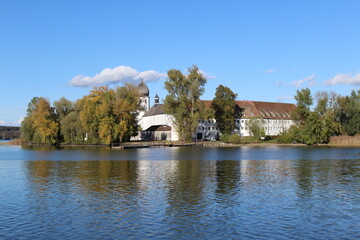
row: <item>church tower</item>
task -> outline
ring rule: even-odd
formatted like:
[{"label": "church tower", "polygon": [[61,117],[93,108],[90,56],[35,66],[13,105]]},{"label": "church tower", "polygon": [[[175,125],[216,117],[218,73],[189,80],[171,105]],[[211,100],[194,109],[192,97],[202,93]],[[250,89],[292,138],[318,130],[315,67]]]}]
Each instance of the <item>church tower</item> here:
[{"label": "church tower", "polygon": [[140,103],[143,108],[143,114],[141,114],[142,116],[145,112],[149,111],[150,107],[150,101],[149,90],[147,86],[143,80],[143,78],[140,83],[137,87],[140,99]]}]

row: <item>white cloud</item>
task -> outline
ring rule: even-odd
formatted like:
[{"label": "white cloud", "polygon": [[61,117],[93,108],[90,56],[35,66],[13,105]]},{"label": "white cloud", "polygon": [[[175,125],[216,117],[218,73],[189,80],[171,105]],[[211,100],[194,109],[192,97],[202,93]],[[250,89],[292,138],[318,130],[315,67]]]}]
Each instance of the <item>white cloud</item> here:
[{"label": "white cloud", "polygon": [[275,72],[277,70],[275,68],[272,68],[268,69],[264,69],[263,71],[268,74],[271,74]]},{"label": "white cloud", "polygon": [[19,126],[20,126],[22,122],[24,119],[25,118],[22,118],[18,120],[13,123],[15,124]]},{"label": "white cloud", "polygon": [[216,76],[211,75],[213,74],[208,74],[205,72],[201,70],[198,71],[208,80],[211,79],[216,79]]},{"label": "white cloud", "polygon": [[86,87],[99,85],[104,84],[110,84],[131,82],[135,83],[142,79],[146,82],[154,82],[166,77],[166,74],[158,72],[151,70],[142,72],[138,72],[138,71],[129,66],[119,66],[112,69],[108,67],[92,77],[89,76],[79,75],[76,76],[68,82],[70,85],[78,87]]},{"label": "white cloud", "polygon": [[311,75],[303,79],[301,79],[297,81],[293,81],[292,84],[293,85],[298,88],[304,87],[303,86],[303,84],[307,83],[307,86],[310,87],[315,86],[316,84],[316,75],[314,74]]},{"label": "white cloud", "polygon": [[9,121],[0,120],[0,126],[20,126],[22,121],[23,121],[24,118],[22,118],[16,121],[14,121],[8,122]]},{"label": "white cloud", "polygon": [[325,81],[325,85],[327,86],[344,85],[360,85],[360,73],[356,74],[357,75],[347,74],[342,74],[338,73],[332,78]]}]

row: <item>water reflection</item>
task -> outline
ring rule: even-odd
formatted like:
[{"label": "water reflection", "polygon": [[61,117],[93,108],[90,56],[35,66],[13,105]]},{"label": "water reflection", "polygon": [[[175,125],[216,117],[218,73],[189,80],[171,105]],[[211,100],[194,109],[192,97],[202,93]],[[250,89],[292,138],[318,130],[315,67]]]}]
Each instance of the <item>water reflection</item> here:
[{"label": "water reflection", "polygon": [[[82,229],[79,234],[83,234],[90,228],[101,234],[106,234],[106,227],[110,224],[116,233],[126,233],[128,237],[156,238],[156,236],[164,236],[178,239],[191,237],[208,238],[221,238],[225,235],[229,237],[256,237],[255,232],[251,231],[251,226],[267,230],[259,236],[275,237],[270,229],[282,231],[285,225],[291,230],[282,237],[293,237],[300,232],[304,234],[298,224],[302,224],[311,234],[331,223],[333,217],[342,218],[347,226],[354,220],[353,210],[359,213],[358,201],[360,173],[358,160],[323,160],[319,161],[305,160],[288,161],[280,160],[259,161],[255,160],[234,161],[230,160],[216,161],[197,160],[143,161],[29,161],[25,162],[32,205],[37,211],[31,220],[39,223],[40,219],[47,217],[61,225],[60,219],[55,219],[56,214],[64,214],[75,221]],[[57,228],[53,226],[56,233]]]},{"label": "water reflection", "polygon": [[[265,148],[228,148],[224,149],[206,148],[140,149],[134,151],[111,151],[105,148],[90,148],[51,150],[46,148],[39,150],[8,147],[0,148],[0,213],[0,236],[9,239],[33,238],[40,239],[82,239],[86,238],[113,239],[123,238],[128,239],[223,239],[266,238],[287,239],[308,238],[353,239],[358,237],[360,216],[359,200],[360,180],[360,168],[359,149],[341,149],[336,153],[329,149],[325,151],[321,148],[281,148],[277,147]],[[325,158],[329,153],[333,156],[345,156],[348,158]]]}]

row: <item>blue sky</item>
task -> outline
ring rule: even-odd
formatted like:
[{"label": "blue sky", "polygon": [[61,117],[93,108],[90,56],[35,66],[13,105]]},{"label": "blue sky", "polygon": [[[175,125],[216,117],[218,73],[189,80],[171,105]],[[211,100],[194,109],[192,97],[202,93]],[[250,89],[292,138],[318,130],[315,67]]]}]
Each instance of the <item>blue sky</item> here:
[{"label": "blue sky", "polygon": [[63,96],[73,101],[87,94],[95,84],[120,86],[125,82],[137,82],[141,77],[147,81],[152,99],[156,93],[165,99],[164,83],[167,70],[174,68],[184,71],[195,63],[209,78],[203,99],[213,99],[216,87],[221,83],[238,93],[238,100],[246,100],[294,102],[293,97],[297,89],[309,87],[313,93],[320,90],[333,91],[345,95],[360,87],[360,1],[355,0],[339,1],[266,1],[210,1],[135,1],[88,0],[84,1],[11,0],[1,2],[0,13],[0,125],[16,125],[26,114],[27,105],[33,96],[46,97],[52,102]]}]

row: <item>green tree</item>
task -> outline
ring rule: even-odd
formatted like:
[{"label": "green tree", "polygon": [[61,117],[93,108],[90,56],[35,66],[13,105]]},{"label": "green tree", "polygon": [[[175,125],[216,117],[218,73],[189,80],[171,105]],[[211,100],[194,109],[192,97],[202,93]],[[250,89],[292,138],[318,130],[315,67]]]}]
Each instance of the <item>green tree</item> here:
[{"label": "green tree", "polygon": [[79,117],[79,114],[77,110],[73,111],[68,114],[60,121],[61,127],[60,131],[64,142],[69,143],[80,143],[84,141],[85,136],[85,132],[82,127]]},{"label": "green tree", "polygon": [[310,112],[310,107],[313,103],[313,99],[312,98],[310,89],[306,88],[307,89],[302,89],[301,91],[297,90],[296,92],[295,99],[297,102],[297,106],[294,112],[292,117],[296,120],[299,121],[300,124],[304,124],[305,121],[308,116],[309,116]]},{"label": "green tree", "polygon": [[355,136],[356,134],[360,134],[360,90],[357,91],[357,92],[353,90],[349,96],[342,97],[338,97],[338,108],[336,112],[338,118],[342,126],[343,134],[346,134],[351,136]]},{"label": "green tree", "polygon": [[325,114],[328,109],[329,96],[328,92],[324,91],[319,91],[321,92],[317,92],[315,96],[317,103],[317,104],[314,110],[320,114],[322,117]]},{"label": "green tree", "polygon": [[24,141],[25,143],[29,143],[33,142],[35,133],[35,129],[33,126],[32,119],[28,116],[26,117],[25,117],[21,124],[20,133],[21,131],[21,137]]},{"label": "green tree", "polygon": [[306,119],[304,124],[301,128],[300,142],[302,142],[308,144],[322,143],[324,141],[323,137],[322,128],[322,124],[321,116],[316,112],[311,112]]},{"label": "green tree", "polygon": [[248,124],[250,132],[253,137],[258,140],[262,138],[260,137],[264,137],[266,136],[264,128],[262,126],[262,119],[257,118],[253,117],[249,120]]},{"label": "green tree", "polygon": [[236,104],[235,99],[236,101],[237,94],[233,93],[228,87],[221,85],[219,85],[216,90],[215,96],[212,102],[211,106],[214,110],[215,120],[216,118],[217,125],[222,133],[227,134],[231,134],[233,130],[234,130],[236,126],[235,123],[236,115],[235,108]]},{"label": "green tree", "polygon": [[204,106],[200,100],[200,96],[204,93],[204,86],[206,83],[206,79],[197,66],[193,65],[188,71],[187,75],[182,74],[180,70],[172,69],[168,71],[168,77],[165,83],[165,88],[168,92],[164,104],[166,113],[172,115],[174,119],[174,124],[179,135],[180,140],[187,141],[192,139],[196,128],[198,120],[204,108]]},{"label": "green tree", "polygon": [[58,116],[59,120],[63,119],[66,116],[70,113],[75,110],[75,104],[71,101],[67,99],[64,97],[63,97],[58,100],[59,101],[54,101],[54,105],[55,111]]}]

